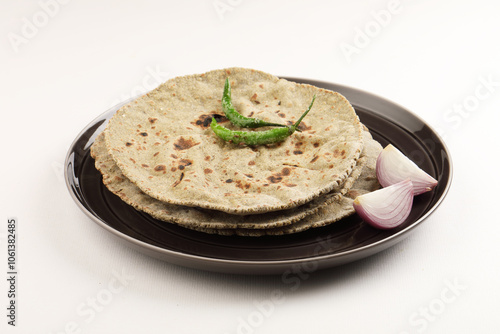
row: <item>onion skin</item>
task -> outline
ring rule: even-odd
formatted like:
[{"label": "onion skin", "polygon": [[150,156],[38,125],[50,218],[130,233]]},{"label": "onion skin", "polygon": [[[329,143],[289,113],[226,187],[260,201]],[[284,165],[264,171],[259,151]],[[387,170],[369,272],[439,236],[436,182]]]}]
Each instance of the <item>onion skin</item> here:
[{"label": "onion skin", "polygon": [[413,183],[409,178],[400,182],[384,188],[356,197],[354,201],[353,206],[356,212],[365,222],[378,229],[389,229],[394,228],[402,224],[410,214],[413,202]]},{"label": "onion skin", "polygon": [[386,187],[401,182],[409,177],[413,184],[413,191],[415,196],[432,190],[437,185],[438,181],[421,169],[412,161],[396,148],[389,143],[378,156],[376,164],[376,172],[377,178],[382,187]]}]

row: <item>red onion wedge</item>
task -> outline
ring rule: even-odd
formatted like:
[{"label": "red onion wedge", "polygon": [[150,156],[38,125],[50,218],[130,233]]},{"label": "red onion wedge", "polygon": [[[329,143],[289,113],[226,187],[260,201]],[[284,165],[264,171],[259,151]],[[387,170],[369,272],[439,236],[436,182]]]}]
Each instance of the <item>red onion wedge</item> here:
[{"label": "red onion wedge", "polygon": [[353,204],[355,210],[362,219],[373,227],[381,229],[388,229],[396,227],[403,223],[410,214],[413,202],[413,184],[409,178],[393,185],[356,197]]},{"label": "red onion wedge", "polygon": [[384,187],[389,186],[410,178],[413,184],[413,191],[415,196],[431,190],[437,185],[438,181],[421,169],[412,161],[390,143],[382,151],[377,158],[376,167],[376,173],[379,183]]}]

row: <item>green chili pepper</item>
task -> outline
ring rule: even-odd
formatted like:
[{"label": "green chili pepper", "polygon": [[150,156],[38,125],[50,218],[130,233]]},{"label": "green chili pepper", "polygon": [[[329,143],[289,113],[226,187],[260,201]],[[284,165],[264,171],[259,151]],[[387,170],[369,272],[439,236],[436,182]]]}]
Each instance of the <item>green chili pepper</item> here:
[{"label": "green chili pepper", "polygon": [[230,141],[236,144],[243,143],[250,145],[259,145],[270,144],[282,141],[295,132],[303,119],[311,109],[316,97],[315,94],[309,106],[295,124],[289,126],[271,129],[264,131],[232,131],[218,124],[214,117],[213,119],[212,117],[211,128],[217,136],[226,141]]},{"label": "green chili pepper", "polygon": [[242,115],[236,111],[232,104],[231,97],[231,89],[228,77],[225,82],[222,100],[222,109],[227,117],[231,123],[235,125],[240,127],[251,128],[255,128],[267,126],[272,126],[285,127],[287,126],[283,124],[271,123],[255,118],[249,118]]}]

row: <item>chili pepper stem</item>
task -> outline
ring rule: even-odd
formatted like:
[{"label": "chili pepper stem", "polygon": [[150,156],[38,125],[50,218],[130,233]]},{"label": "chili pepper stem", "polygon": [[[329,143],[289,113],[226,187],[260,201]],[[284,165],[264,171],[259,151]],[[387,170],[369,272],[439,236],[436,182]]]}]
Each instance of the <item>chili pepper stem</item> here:
[{"label": "chili pepper stem", "polygon": [[225,96],[229,97],[230,100],[231,98],[231,87],[229,81],[229,77],[228,79],[227,77],[225,82],[223,96]]},{"label": "chili pepper stem", "polygon": [[314,95],[312,100],[309,106],[306,110],[301,116],[296,123],[292,126],[294,129],[295,130],[301,132],[298,128],[301,122],[311,109],[315,100],[316,96],[317,95]]}]

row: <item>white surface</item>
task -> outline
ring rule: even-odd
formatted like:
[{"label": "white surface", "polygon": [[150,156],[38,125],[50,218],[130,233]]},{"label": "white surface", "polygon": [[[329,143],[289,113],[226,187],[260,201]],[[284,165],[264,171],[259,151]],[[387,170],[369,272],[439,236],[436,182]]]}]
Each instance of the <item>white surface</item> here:
[{"label": "white surface", "polygon": [[[499,184],[497,168],[492,164],[492,154],[498,152],[500,113],[500,24],[498,18],[500,7],[496,1],[401,1],[394,11],[393,1],[272,1],[216,0],[192,1],[81,1],[43,0],[39,1],[2,1],[0,8],[0,102],[2,134],[0,256],[1,268],[6,268],[7,217],[18,217],[19,265],[17,327],[7,325],[7,280],[0,279],[1,333],[469,333],[497,333],[499,327],[500,227],[496,213]],[[232,66],[252,67],[275,74],[331,81],[371,91],[408,108],[440,130],[451,152],[454,165],[454,180],[449,195],[437,211],[409,238],[386,251],[362,261],[315,273],[292,283],[280,277],[246,277],[203,272],[175,266],[146,257],[122,245],[84,215],[73,202],[62,179],[62,165],[69,145],[84,126],[117,102],[175,76]],[[374,15],[389,7],[393,12],[381,28]],[[348,58],[341,50],[341,45],[357,45],[361,47]],[[367,28],[372,36],[363,41],[359,34]],[[129,278],[120,283],[115,276],[122,272]],[[227,11],[220,15],[214,5],[225,6]],[[486,87],[483,80],[493,81],[493,85]]]}]

